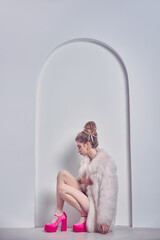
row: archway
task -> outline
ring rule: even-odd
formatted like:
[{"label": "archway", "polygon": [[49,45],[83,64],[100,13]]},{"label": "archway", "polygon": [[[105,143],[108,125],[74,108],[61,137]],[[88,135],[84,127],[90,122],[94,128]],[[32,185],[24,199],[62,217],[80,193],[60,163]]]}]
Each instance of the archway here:
[{"label": "archway", "polygon": [[[115,160],[117,165],[119,182],[119,192],[116,224],[131,226],[132,222],[131,181],[130,133],[129,100],[129,96],[128,75],[124,64],[121,58],[114,49],[102,42],[92,39],[74,39],[59,45],[56,49],[53,50],[45,62],[40,73],[37,85],[36,102],[36,226],[42,226],[52,218],[54,212],[55,206],[56,177],[58,170],[64,168],[69,171],[75,176],[77,175],[80,159],[74,141],[75,136],[83,127],[86,122],[92,120],[96,122],[98,130],[100,147],[103,147]],[[70,210],[66,213],[73,215],[68,217],[70,218],[69,226],[71,226],[78,218],[73,209],[68,206],[64,206]]]}]

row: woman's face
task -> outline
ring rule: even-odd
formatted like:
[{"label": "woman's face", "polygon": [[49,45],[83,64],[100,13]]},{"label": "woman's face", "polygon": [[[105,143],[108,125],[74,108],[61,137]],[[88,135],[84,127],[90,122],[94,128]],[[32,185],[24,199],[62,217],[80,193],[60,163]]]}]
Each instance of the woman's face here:
[{"label": "woman's face", "polygon": [[78,151],[81,155],[86,156],[88,152],[88,144],[86,143],[87,144],[83,143],[77,142]]}]

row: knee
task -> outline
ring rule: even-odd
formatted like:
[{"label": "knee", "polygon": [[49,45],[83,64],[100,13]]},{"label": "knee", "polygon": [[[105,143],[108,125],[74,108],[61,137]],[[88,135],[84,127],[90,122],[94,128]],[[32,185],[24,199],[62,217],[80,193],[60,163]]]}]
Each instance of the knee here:
[{"label": "knee", "polygon": [[65,170],[61,170],[58,172],[57,179],[58,181],[60,178],[64,178],[67,174],[67,171]]}]

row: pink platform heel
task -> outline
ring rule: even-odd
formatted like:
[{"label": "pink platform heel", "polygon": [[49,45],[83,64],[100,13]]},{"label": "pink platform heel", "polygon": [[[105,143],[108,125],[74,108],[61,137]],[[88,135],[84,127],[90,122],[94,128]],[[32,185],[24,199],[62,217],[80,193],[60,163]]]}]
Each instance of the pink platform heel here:
[{"label": "pink platform heel", "polygon": [[[73,225],[73,231],[78,232],[86,232],[86,220],[85,222],[80,224],[81,223],[77,223]],[[86,217],[87,219],[87,216],[80,216],[82,217]]]},{"label": "pink platform heel", "polygon": [[54,223],[50,223],[45,225],[44,231],[51,232],[56,232],[59,224],[61,221],[61,231],[66,231],[67,229],[67,216],[65,212],[62,212],[64,213],[60,216],[56,215],[56,214],[54,215],[58,217],[58,220]]}]

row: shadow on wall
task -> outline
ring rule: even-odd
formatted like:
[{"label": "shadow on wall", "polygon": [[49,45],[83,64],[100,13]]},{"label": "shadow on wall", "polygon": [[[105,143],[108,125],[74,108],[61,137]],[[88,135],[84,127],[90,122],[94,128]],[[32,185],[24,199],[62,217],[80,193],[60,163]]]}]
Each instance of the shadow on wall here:
[{"label": "shadow on wall", "polygon": [[70,173],[75,177],[77,177],[79,166],[80,168],[80,163],[78,158],[77,155],[78,155],[76,149],[76,147],[72,145],[69,147],[68,147],[67,151],[64,151],[62,156],[63,166],[64,164],[64,169],[68,171]]},{"label": "shadow on wall", "polygon": [[[99,41],[91,39],[75,39],[62,44],[53,51],[45,62],[42,68],[37,85],[36,102],[36,226],[41,226],[50,221],[53,216],[56,205],[56,177],[59,170],[64,169],[70,172],[73,176],[77,176],[80,163],[80,159],[74,139],[79,131],[83,130],[83,126],[87,121],[94,120],[97,124],[100,143],[116,161],[118,170],[119,188],[117,215],[116,224],[130,226],[132,225],[131,178],[130,139],[129,94],[128,78],[125,66],[119,55],[109,46]],[[69,218],[69,227],[79,219],[79,213],[67,204],[64,205]]]}]

